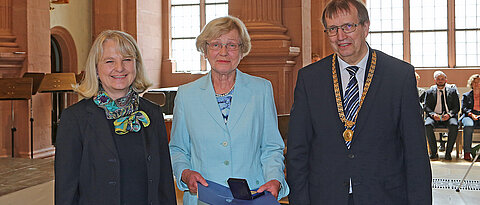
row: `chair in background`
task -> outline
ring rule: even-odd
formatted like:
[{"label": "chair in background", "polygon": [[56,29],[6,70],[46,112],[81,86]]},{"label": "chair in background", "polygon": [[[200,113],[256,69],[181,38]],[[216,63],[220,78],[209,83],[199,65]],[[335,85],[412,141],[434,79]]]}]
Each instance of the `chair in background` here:
[{"label": "chair in background", "polygon": [[143,97],[148,100],[162,107],[165,105],[166,100],[166,96],[164,92],[146,92],[148,93],[144,93]]}]

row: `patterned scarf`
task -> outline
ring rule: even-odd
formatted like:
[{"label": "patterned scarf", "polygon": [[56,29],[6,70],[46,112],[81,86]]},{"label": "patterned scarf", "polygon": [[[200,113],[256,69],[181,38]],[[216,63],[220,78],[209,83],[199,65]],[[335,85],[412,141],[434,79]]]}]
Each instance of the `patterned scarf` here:
[{"label": "patterned scarf", "polygon": [[97,95],[93,97],[94,103],[99,107],[105,110],[105,112],[107,119],[115,119],[114,124],[115,133],[121,135],[126,134],[131,131],[136,132],[140,131],[142,123],[144,127],[148,127],[150,124],[150,120],[147,114],[143,111],[138,111],[139,103],[139,95],[130,88],[126,96],[114,100],[108,96],[108,95],[101,86]]}]

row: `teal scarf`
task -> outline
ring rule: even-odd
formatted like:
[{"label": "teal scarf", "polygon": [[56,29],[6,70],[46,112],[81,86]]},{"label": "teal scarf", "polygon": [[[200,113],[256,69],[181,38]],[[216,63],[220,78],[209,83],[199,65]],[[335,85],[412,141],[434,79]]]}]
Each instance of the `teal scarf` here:
[{"label": "teal scarf", "polygon": [[108,96],[104,89],[100,87],[100,89],[97,95],[93,97],[94,103],[99,107],[105,110],[106,118],[109,119],[115,119],[114,124],[115,133],[121,135],[126,134],[131,131],[136,132],[140,131],[142,123],[143,127],[148,127],[150,124],[150,120],[147,114],[143,111],[138,111],[139,103],[139,95],[130,87],[129,91],[126,96],[114,100]]}]

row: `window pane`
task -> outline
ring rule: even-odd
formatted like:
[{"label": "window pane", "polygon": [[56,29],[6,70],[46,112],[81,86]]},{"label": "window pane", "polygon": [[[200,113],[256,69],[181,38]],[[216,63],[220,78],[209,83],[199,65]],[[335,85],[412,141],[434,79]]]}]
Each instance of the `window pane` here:
[{"label": "window pane", "polygon": [[368,37],[367,36],[367,41],[372,48],[380,50],[388,54],[400,59],[403,59],[403,34],[401,33],[370,33]]},{"label": "window pane", "polygon": [[200,2],[200,0],[171,0],[171,5],[186,4],[199,4]]},{"label": "window pane", "polygon": [[480,56],[479,45],[480,47],[480,31],[456,31],[456,66],[479,66],[480,64],[479,60]]},{"label": "window pane", "polygon": [[480,0],[455,0],[455,17],[456,29],[458,29],[479,28],[480,24]]},{"label": "window pane", "polygon": [[410,30],[424,30],[443,29],[447,29],[447,0],[417,0],[413,1],[410,1]]},{"label": "window pane", "polygon": [[171,6],[171,14],[172,38],[195,37],[199,34],[200,30],[200,13],[199,15],[200,10],[198,5],[192,6]]},{"label": "window pane", "polygon": [[447,32],[412,32],[410,36],[411,38],[411,63],[416,67],[448,67],[448,51],[447,36]]},{"label": "window pane", "polygon": [[372,48],[380,50],[399,59],[403,59],[403,35],[401,31],[403,31],[403,2],[398,0],[367,0],[366,5],[370,15],[370,31],[375,33],[370,33],[367,37],[367,41]]},{"label": "window pane", "polygon": [[205,1],[208,5],[208,3],[227,3],[228,5],[228,0],[207,0]]},{"label": "window pane", "polygon": [[[201,6],[205,6],[205,19],[207,23],[215,18],[228,15],[228,0],[207,0],[200,5],[200,0],[171,0],[172,4],[171,9],[171,21],[172,43],[172,58],[176,63],[176,72],[196,72],[202,70],[201,62],[203,61],[200,53],[196,50],[195,43],[195,38],[199,35],[201,30],[200,11]],[[206,70],[210,70],[208,63]]]},{"label": "window pane", "polygon": [[[367,8],[369,12],[370,18],[370,31],[398,31],[403,30],[403,8],[403,4],[399,3],[398,4],[398,0],[385,0],[381,1],[377,0],[367,0]],[[393,22],[402,22],[402,23],[398,24]]]},{"label": "window pane", "polygon": [[196,50],[195,43],[195,39],[173,39],[172,42],[172,57],[176,62],[176,71],[180,72],[201,71],[200,60],[200,53]]},{"label": "window pane", "polygon": [[228,14],[228,5],[226,4],[214,4],[212,5],[206,5],[206,21],[207,23],[214,19],[215,18],[225,16],[229,15]]}]

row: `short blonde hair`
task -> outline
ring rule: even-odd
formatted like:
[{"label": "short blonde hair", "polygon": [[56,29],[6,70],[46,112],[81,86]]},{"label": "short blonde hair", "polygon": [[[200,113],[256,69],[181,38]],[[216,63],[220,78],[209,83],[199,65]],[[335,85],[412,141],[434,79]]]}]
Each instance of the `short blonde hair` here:
[{"label": "short blonde hair", "polygon": [[251,40],[246,27],[243,22],[239,19],[235,17],[231,16],[224,16],[226,17],[221,17],[214,19],[207,24],[202,30],[200,34],[196,39],[196,49],[200,52],[205,56],[207,49],[207,42],[214,39],[235,29],[239,32],[240,38],[240,50],[243,58],[245,56],[250,52],[251,46]]},{"label": "short blonde hair", "polygon": [[475,79],[476,79],[480,78],[480,74],[473,74],[473,75],[469,77],[467,84],[467,87],[471,89],[473,89],[473,85],[472,85]]},{"label": "short blonde hair", "polygon": [[131,86],[135,92],[142,93],[153,84],[148,80],[140,51],[134,38],[130,35],[124,32],[115,30],[106,30],[98,35],[91,48],[86,62],[85,71],[85,75],[82,81],[73,87],[75,91],[85,98],[90,98],[98,93],[100,83],[97,74],[97,65],[103,54],[103,43],[107,40],[113,40],[117,46],[117,50],[124,56],[134,57],[136,61],[136,76]]}]

